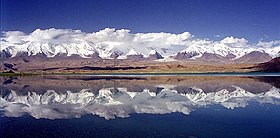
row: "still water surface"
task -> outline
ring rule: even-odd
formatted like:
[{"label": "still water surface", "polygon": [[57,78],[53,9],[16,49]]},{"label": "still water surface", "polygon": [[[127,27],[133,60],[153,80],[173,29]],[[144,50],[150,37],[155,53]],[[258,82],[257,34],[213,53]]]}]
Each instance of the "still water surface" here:
[{"label": "still water surface", "polygon": [[1,88],[0,111],[0,127],[1,137],[106,137],[280,137],[280,76],[184,76],[180,75],[172,76],[119,76],[58,76],[0,77]]}]

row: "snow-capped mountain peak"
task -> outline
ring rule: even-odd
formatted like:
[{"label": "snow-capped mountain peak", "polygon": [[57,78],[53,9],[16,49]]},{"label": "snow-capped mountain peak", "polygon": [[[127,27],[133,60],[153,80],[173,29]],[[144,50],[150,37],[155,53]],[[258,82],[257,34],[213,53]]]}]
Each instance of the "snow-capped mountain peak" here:
[{"label": "snow-capped mountain peak", "polygon": [[157,53],[157,51],[155,50],[151,50],[148,55],[153,55]]},{"label": "snow-capped mountain peak", "polygon": [[127,55],[141,55],[141,53],[136,51],[133,49],[132,49],[125,55],[129,56]]}]

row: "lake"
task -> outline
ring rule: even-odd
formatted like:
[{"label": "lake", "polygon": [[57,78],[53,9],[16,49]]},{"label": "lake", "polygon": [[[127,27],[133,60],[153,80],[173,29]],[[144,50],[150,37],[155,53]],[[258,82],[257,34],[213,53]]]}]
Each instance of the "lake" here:
[{"label": "lake", "polygon": [[188,75],[176,74],[178,75],[85,75],[27,76],[0,77],[1,88],[0,111],[0,127],[1,137],[169,137],[187,137],[191,138],[216,137],[245,137],[280,137],[280,76],[276,74],[261,75],[261,74],[248,75],[244,74],[234,75],[230,74],[218,75],[198,75],[194,74]]}]

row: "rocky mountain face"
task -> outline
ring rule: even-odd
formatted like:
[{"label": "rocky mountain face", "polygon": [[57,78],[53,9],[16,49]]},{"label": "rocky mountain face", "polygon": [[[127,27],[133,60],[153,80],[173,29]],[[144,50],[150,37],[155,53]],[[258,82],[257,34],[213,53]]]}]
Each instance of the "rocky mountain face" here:
[{"label": "rocky mountain face", "polygon": [[154,60],[163,59],[164,58],[161,54],[154,50],[152,50],[148,55],[147,60]]},{"label": "rocky mountain face", "polygon": [[206,61],[210,61],[211,63],[211,61],[215,62],[220,61],[226,61],[226,58],[220,55],[216,54],[208,53],[204,53],[199,59],[198,57],[199,60]]},{"label": "rocky mountain face", "polygon": [[266,62],[272,59],[272,57],[268,54],[264,52],[257,51],[253,51],[251,52],[247,54],[246,54],[238,59],[236,59],[237,62],[244,63],[259,63]]},{"label": "rocky mountain face", "polygon": [[12,55],[4,50],[3,50],[1,51],[0,52],[0,59],[3,59],[11,57]]},{"label": "rocky mountain face", "polygon": [[140,60],[144,59],[144,58],[142,54],[138,55],[128,55],[126,59],[129,60]]},{"label": "rocky mountain face", "polygon": [[262,71],[271,72],[280,72],[280,57],[276,57],[278,58],[275,58],[267,62],[259,64],[257,67],[261,69]]},{"label": "rocky mountain face", "polygon": [[182,60],[184,60],[191,59],[191,58],[196,56],[200,54],[199,53],[193,52],[189,52],[183,51],[185,52],[180,52],[176,54],[175,59]]}]

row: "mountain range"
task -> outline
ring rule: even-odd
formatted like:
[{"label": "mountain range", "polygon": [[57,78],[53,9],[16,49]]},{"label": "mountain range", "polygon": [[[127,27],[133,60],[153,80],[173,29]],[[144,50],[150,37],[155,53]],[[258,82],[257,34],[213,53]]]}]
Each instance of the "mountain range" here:
[{"label": "mountain range", "polygon": [[280,55],[280,41],[262,42],[253,45],[248,43],[247,39],[241,38],[227,37],[219,41],[212,41],[208,39],[198,39],[196,38],[188,32],[180,33],[182,34],[160,33],[141,33],[133,34],[128,30],[123,29],[119,30],[107,28],[98,32],[90,33],[84,33],[79,30],[57,29],[52,28],[50,29],[42,30],[38,29],[27,35],[21,32],[13,31],[5,32],[1,40],[1,59],[22,56],[28,56],[41,55],[47,57],[47,58],[75,56],[83,58],[106,59],[122,59],[139,60],[143,59],[154,60],[159,60],[163,61],[172,59],[175,60],[190,60],[213,61],[231,61],[244,63],[251,62],[255,63],[268,61]]}]

